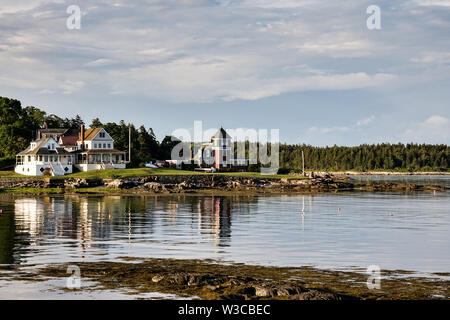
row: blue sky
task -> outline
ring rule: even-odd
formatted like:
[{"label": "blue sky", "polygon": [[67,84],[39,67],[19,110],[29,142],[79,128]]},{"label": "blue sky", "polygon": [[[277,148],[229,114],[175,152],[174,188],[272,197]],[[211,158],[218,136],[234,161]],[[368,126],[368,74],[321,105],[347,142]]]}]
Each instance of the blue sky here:
[{"label": "blue sky", "polygon": [[[282,142],[321,145],[353,145],[384,142],[450,143],[450,0],[367,1],[257,0],[230,1],[186,0],[146,0],[142,1],[110,0],[0,0],[0,95],[20,99],[24,105],[35,105],[51,113],[69,117],[79,113],[89,125],[91,118],[99,117],[105,122],[122,120],[153,128],[159,139],[179,128],[192,128],[195,120],[203,120],[203,127],[279,129]],[[82,10],[81,30],[66,29],[68,5],[78,5]],[[381,8],[381,30],[368,30],[366,8],[374,3]]]}]

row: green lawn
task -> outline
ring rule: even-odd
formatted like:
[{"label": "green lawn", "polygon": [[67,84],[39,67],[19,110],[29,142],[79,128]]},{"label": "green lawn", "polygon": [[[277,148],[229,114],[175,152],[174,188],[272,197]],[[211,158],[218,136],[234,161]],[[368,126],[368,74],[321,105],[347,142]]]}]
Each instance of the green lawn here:
[{"label": "green lawn", "polygon": [[22,175],[18,174],[13,171],[0,171],[0,178],[18,177],[25,177]]},{"label": "green lawn", "polygon": [[[117,169],[101,170],[86,172],[79,172],[59,177],[51,177],[54,178],[83,178],[90,179],[98,178],[102,179],[109,178],[119,178],[134,177],[154,175],[222,175],[255,178],[278,178],[297,179],[302,178],[297,176],[283,175],[262,175],[258,172],[225,172],[207,173],[194,171],[180,170],[168,168],[161,168],[157,169],[147,168],[130,168],[128,169]],[[12,171],[0,171],[0,177],[28,177],[16,173]]]},{"label": "green lawn", "polygon": [[292,176],[286,175],[262,175],[258,172],[225,172],[207,173],[195,171],[180,170],[169,168],[161,168],[157,169],[147,168],[131,168],[127,169],[117,169],[101,170],[86,172],[80,172],[64,176],[68,178],[72,177],[85,178],[119,178],[143,176],[154,175],[219,175],[236,176],[254,178],[286,178],[291,179],[295,178],[298,179],[299,177]]}]

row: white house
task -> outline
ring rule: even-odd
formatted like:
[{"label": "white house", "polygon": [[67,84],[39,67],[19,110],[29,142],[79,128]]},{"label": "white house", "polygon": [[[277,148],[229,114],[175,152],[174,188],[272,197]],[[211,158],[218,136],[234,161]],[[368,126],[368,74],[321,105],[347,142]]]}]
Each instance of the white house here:
[{"label": "white house", "polygon": [[91,128],[84,131],[84,126],[81,126],[78,136],[74,135],[64,135],[69,133],[68,129],[46,129],[38,132],[38,139],[31,142],[29,147],[25,150],[17,154],[15,172],[26,175],[42,175],[46,174],[57,175],[63,175],[73,173],[73,166],[80,171],[89,171],[103,169],[121,169],[126,168],[127,161],[125,152],[114,149],[114,139],[102,128]]},{"label": "white house", "polygon": [[40,175],[49,174],[58,176],[72,173],[74,156],[59,145],[54,138],[41,138],[40,140],[36,140],[31,142],[29,147],[16,155],[16,163],[15,172],[20,174],[29,175]]},{"label": "white house", "polygon": [[115,149],[114,146],[114,139],[102,128],[92,128],[85,130],[82,125],[79,138],[77,142],[78,148],[74,153],[76,154],[75,167],[81,171],[89,171],[103,169],[125,169],[128,162],[126,159],[126,153]]}]

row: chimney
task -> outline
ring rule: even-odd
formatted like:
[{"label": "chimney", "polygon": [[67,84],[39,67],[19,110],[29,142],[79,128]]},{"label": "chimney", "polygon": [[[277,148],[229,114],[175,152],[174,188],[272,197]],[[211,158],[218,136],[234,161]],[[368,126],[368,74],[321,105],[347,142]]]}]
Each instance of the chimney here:
[{"label": "chimney", "polygon": [[84,125],[81,125],[80,130],[80,136],[81,146],[81,150],[84,150]]}]

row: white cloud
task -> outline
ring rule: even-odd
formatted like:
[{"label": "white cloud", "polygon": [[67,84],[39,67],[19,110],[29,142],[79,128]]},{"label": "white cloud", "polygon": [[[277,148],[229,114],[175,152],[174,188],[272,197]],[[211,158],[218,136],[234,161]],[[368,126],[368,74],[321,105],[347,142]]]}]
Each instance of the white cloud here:
[{"label": "white cloud", "polygon": [[71,94],[79,90],[85,86],[85,84],[83,81],[79,81],[67,80],[60,84],[59,88],[61,88],[64,94]]},{"label": "white cloud", "polygon": [[433,51],[431,52],[427,52],[418,57],[411,58],[412,62],[428,64],[445,64],[450,63],[450,53],[448,52],[439,52]]},{"label": "white cloud", "polygon": [[113,62],[115,61],[108,59],[101,58],[87,63],[86,62],[85,66],[92,67],[98,67],[110,65],[115,63]]},{"label": "white cloud", "polygon": [[242,1],[238,1],[238,5],[242,7],[248,7],[271,8],[281,8],[286,9],[293,8],[297,8],[314,5],[314,2],[310,0],[279,0],[275,1],[271,0],[246,0]]},{"label": "white cloud", "polygon": [[355,125],[356,126],[358,127],[367,125],[374,121],[375,117],[374,115],[370,115],[372,116],[362,119],[358,120]]},{"label": "white cloud", "polygon": [[444,116],[436,115],[432,115],[423,121],[423,122],[411,124],[404,132],[401,137],[404,142],[429,143],[441,143],[446,144],[450,143],[450,120]]},{"label": "white cloud", "polygon": [[364,126],[366,126],[373,122],[374,119],[375,121],[375,117],[376,116],[372,115],[366,118],[357,120],[355,124],[347,126],[320,127],[314,126],[308,129],[309,133],[315,133],[326,134],[340,132],[347,132],[359,129]]},{"label": "white cloud", "polygon": [[[313,60],[319,55],[324,58],[351,58],[368,56],[374,47],[370,40],[356,33],[348,24],[348,19],[341,17],[332,32],[324,32],[323,22],[330,13],[312,1],[254,1],[222,3],[217,6],[215,1],[197,0],[169,1],[146,1],[147,5],[133,4],[122,0],[110,1],[93,1],[83,10],[82,30],[70,31],[65,28],[65,7],[50,0],[39,2],[33,12],[38,15],[30,21],[28,13],[17,12],[6,17],[4,24],[15,27],[7,32],[0,32],[0,68],[5,77],[1,85],[34,88],[39,92],[59,91],[72,93],[83,88],[89,91],[91,82],[104,87],[105,92],[139,94],[160,99],[181,102],[199,102],[243,100],[256,100],[286,93],[319,90],[346,90],[384,86],[398,78],[394,73],[350,65],[345,69],[331,67],[326,61],[318,63]],[[307,16],[296,16],[289,8],[303,8],[312,13]],[[255,6],[267,14],[260,15],[240,6]],[[26,70],[12,59],[28,60]],[[348,13],[349,5],[344,5],[341,10]],[[305,65],[301,70],[290,66]],[[69,74],[72,83],[65,84]],[[49,13],[42,17],[41,12]]]},{"label": "white cloud", "polygon": [[417,0],[415,1],[417,5],[422,6],[428,7],[429,6],[446,7],[450,7],[450,1],[448,0]]},{"label": "white cloud", "polygon": [[312,126],[314,127],[309,128],[310,133],[317,133],[326,134],[336,132],[348,132],[350,129],[350,127],[344,126],[326,127],[318,127]]}]

